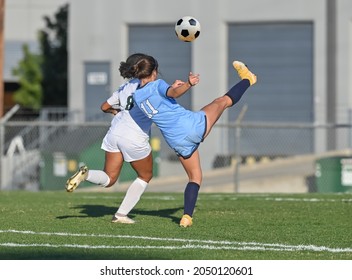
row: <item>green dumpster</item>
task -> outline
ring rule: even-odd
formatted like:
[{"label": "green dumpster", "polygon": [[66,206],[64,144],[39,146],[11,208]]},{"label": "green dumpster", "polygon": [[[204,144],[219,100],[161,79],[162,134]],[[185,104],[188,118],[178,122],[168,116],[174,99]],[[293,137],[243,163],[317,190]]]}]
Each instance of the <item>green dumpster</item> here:
[{"label": "green dumpster", "polygon": [[346,157],[337,156],[333,157],[329,157],[318,159],[316,162],[315,176],[316,182],[317,192],[323,193],[346,192],[352,190],[352,157]]}]

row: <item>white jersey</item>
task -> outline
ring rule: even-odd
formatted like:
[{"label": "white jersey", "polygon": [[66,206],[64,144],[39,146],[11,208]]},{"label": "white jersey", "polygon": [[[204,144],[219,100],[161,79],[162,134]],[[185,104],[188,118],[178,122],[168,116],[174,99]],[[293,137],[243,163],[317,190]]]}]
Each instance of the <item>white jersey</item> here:
[{"label": "white jersey", "polygon": [[151,151],[151,147],[149,143],[149,131],[143,131],[137,123],[139,121],[131,118],[129,110],[133,105],[133,100],[132,96],[139,84],[139,80],[134,79],[124,84],[106,101],[116,109],[120,110],[120,112],[116,114],[112,120],[109,130],[103,140],[101,148],[108,152],[121,152],[126,162],[136,161],[147,157]]},{"label": "white jersey", "polygon": [[107,103],[113,107],[115,109],[121,110],[121,111],[125,110],[129,110],[133,104],[133,100],[132,95],[135,91],[137,88],[139,84],[139,80],[137,79],[133,79],[128,82],[120,86],[119,89],[114,92],[113,93],[111,97],[107,100]]}]

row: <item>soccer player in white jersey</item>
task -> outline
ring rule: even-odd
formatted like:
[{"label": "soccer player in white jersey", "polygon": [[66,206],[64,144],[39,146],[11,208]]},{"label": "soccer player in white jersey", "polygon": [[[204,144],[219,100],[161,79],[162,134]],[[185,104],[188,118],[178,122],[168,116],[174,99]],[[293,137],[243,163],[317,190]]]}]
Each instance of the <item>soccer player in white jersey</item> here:
[{"label": "soccer player in white jersey", "polygon": [[235,85],[224,95],[216,99],[197,112],[187,110],[177,103],[175,99],[181,96],[191,87],[199,83],[199,75],[190,73],[188,77],[188,82],[177,88],[173,88],[162,79],[157,79],[158,73],[158,63],[152,56],[147,56],[139,61],[136,68],[139,70],[133,75],[140,80],[140,85],[133,95],[135,106],[131,109],[130,113],[132,117],[137,116],[136,110],[140,109],[148,118],[152,120],[161,131],[163,136],[170,147],[175,151],[185,170],[189,178],[184,193],[184,213],[180,221],[180,227],[190,227],[193,222],[192,218],[202,180],[202,173],[198,148],[199,145],[210,132],[216,122],[225,110],[238,102],[246,90],[257,81],[257,77],[241,62],[237,61],[232,62],[234,67],[241,79],[241,81]]},{"label": "soccer player in white jersey", "polygon": [[[112,222],[132,224],[134,220],[130,219],[127,215],[139,201],[149,182],[152,178],[152,171],[153,165],[151,148],[149,142],[150,129],[152,122],[141,113],[139,117],[135,115],[133,120],[130,115],[129,111],[133,105],[132,95],[139,85],[139,80],[133,78],[133,74],[129,74],[139,59],[145,55],[141,54],[133,54],[125,62],[121,62],[119,70],[122,77],[130,80],[113,93],[112,96],[100,106],[103,111],[114,115],[109,130],[105,136],[101,147],[105,152],[105,161],[104,170],[88,170],[88,166],[83,166],[71,177],[67,180],[66,189],[69,192],[73,192],[83,180],[105,187],[110,187],[117,181],[124,161],[129,162],[137,174],[137,178],[130,185],[120,206],[112,219]],[[173,86],[176,87],[183,82],[176,80]]]}]

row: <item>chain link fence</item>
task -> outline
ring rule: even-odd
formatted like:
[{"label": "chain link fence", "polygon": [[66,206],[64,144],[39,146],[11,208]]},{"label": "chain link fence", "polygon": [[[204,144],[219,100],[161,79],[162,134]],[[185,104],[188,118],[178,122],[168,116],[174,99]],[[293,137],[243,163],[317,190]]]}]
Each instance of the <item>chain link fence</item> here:
[{"label": "chain link fence", "polygon": [[[334,125],[262,123],[217,124],[212,130],[220,130],[219,134],[226,135],[227,143],[222,149],[223,153],[214,155],[211,168],[204,171],[203,190],[210,192],[339,192],[351,191],[352,179],[351,125]],[[67,178],[73,174],[80,165],[86,164],[91,169],[102,169],[104,165],[104,153],[100,148],[102,140],[109,127],[109,121],[73,123],[70,117],[63,113],[32,120],[27,118],[14,121],[3,118],[0,123],[0,151],[1,155],[0,172],[0,190],[50,190],[63,189]],[[154,178],[151,183],[153,191],[184,191],[185,174],[179,162],[170,149],[166,148],[160,136],[153,127],[151,142],[154,159]],[[127,183],[134,179],[136,175],[129,165],[125,163],[119,179],[119,184]],[[332,143],[341,143],[343,149],[329,149]],[[174,179],[180,174],[180,180]]]}]

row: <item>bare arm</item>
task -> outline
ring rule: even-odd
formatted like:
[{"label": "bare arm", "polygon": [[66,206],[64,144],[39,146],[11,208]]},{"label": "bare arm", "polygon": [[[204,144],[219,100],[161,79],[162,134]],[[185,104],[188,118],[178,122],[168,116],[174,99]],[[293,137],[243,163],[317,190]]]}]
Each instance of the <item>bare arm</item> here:
[{"label": "bare arm", "polygon": [[115,115],[120,111],[118,110],[113,108],[109,103],[105,101],[101,106],[101,110],[106,113],[110,113],[114,115]]},{"label": "bare arm", "polygon": [[181,96],[188,90],[193,86],[199,83],[199,74],[193,74],[191,71],[189,74],[188,80],[187,82],[183,82],[178,80],[169,88],[166,95],[169,97],[176,98],[180,97]]}]

